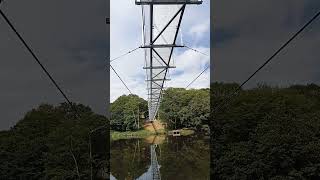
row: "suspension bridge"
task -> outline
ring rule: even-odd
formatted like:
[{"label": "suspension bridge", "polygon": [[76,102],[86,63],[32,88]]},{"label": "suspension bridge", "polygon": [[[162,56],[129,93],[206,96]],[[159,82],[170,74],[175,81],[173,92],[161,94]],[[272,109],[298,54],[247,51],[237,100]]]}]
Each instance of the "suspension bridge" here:
[{"label": "suspension bridge", "polygon": [[[184,13],[185,7],[188,4],[201,4],[202,1],[182,0],[163,1],[159,0],[148,0],[140,1],[136,0],[136,4],[142,6],[142,11],[143,23],[147,22],[148,17],[144,16],[146,15],[145,7],[149,6],[149,18],[150,22],[149,27],[149,33],[148,32],[147,24],[144,24],[142,30],[144,45],[136,49],[145,49],[145,59],[148,60],[145,67],[147,74],[149,113],[149,120],[151,121],[155,120],[155,116],[160,104],[165,82],[169,69],[174,67],[170,65],[173,49],[175,48],[190,47],[183,45],[176,45],[176,37],[179,30],[175,25],[179,27]],[[42,63],[38,57],[13,25],[11,21],[0,8],[0,14],[5,21],[21,42],[39,65],[42,70],[46,74],[62,96],[70,105],[76,114],[80,117],[76,108],[53,77]],[[219,104],[215,110],[218,111],[221,106],[225,104],[251,79],[272,60],[315,20],[320,16],[320,12],[318,12],[307,22],[277,50],[252,74],[233,92],[227,97],[225,101]],[[170,17],[164,16],[162,20],[157,17],[157,12],[163,12],[161,9],[164,2],[171,6],[174,17],[168,18]],[[159,169],[158,167],[157,158],[154,157],[151,164],[155,164],[154,169]],[[205,71],[210,67],[208,66],[186,87],[188,87]],[[160,171],[158,172],[154,172],[154,177],[159,177]],[[165,36],[166,33],[170,34],[171,40]],[[169,20],[163,26],[163,19]],[[149,40],[149,42],[145,34],[149,34]],[[116,70],[110,65],[115,74]],[[0,6],[3,1],[0,0]],[[126,54],[129,54],[133,51],[130,51]],[[200,52],[199,51],[192,49],[196,52]],[[117,59],[112,59],[111,62]],[[160,68],[159,66],[165,66]],[[126,83],[121,80],[124,84]],[[126,86],[128,90],[130,89]]]},{"label": "suspension bridge", "polygon": [[[109,60],[112,62],[139,49],[143,49],[145,65],[143,68],[146,72],[147,99],[148,101],[148,121],[152,122],[156,120],[156,116],[160,106],[161,100],[163,96],[166,82],[170,80],[168,77],[169,70],[175,68],[172,62],[174,49],[177,48],[187,48],[203,55],[208,57],[208,55],[186,45],[181,44],[177,44],[177,39],[180,32],[181,35],[180,27],[185,13],[186,5],[198,5],[202,4],[202,0],[136,0],[134,4],[141,6],[142,26],[142,45],[116,58]],[[132,92],[110,63],[111,68],[115,73],[130,93],[131,95]],[[197,79],[209,68],[209,64],[198,76],[187,85],[188,88]]]}]

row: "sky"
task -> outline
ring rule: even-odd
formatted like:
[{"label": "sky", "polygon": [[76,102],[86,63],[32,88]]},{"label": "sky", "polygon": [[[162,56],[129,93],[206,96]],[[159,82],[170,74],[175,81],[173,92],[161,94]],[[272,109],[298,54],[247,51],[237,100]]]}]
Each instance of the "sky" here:
[{"label": "sky", "polygon": [[[0,6],[1,10],[6,14],[16,28],[38,56],[40,60],[47,68],[54,78],[65,92],[71,101],[88,105],[97,113],[105,115],[107,107],[109,101],[108,72],[106,57],[109,51],[108,41],[108,30],[105,19],[108,15],[109,9],[105,0],[91,0],[90,2],[82,0],[70,0],[66,1],[62,0],[51,1],[33,0],[24,1],[14,0],[6,0]],[[56,104],[65,102],[65,100],[49,80],[29,53],[2,18],[0,17],[0,112],[1,116],[0,121],[0,130],[7,129],[11,127],[29,111],[37,107],[42,103]]]},{"label": "sky", "polygon": [[[195,52],[186,48],[177,48],[174,50],[173,59],[176,68],[170,70],[169,80],[165,87],[186,87],[206,66],[210,64],[210,0],[204,0],[203,5],[187,5],[181,26],[182,42],[186,45],[207,54],[207,56]],[[141,13],[141,6],[135,5],[134,0],[111,0],[110,3],[111,8],[110,15],[111,22],[110,27],[110,53],[111,59],[115,58],[141,45],[142,45],[141,24],[142,26]],[[145,70],[143,70],[144,62],[144,53],[142,49],[138,49],[138,50],[122,58],[116,60],[111,63],[120,76],[126,83],[133,94],[136,94],[145,99],[147,98],[147,86],[145,80]],[[120,96],[126,94],[126,95],[130,94],[112,70],[110,73],[110,97],[111,103]],[[192,88],[205,88],[209,87],[210,77],[210,70],[207,70],[196,82],[189,87]],[[181,44],[181,35],[179,35],[176,42]]]},{"label": "sky", "polygon": [[[309,0],[305,1],[299,0],[259,0],[261,1],[251,0],[234,1],[232,0],[224,0],[222,1],[213,1],[212,7],[213,21],[213,28],[212,48],[213,54],[211,77],[211,82],[234,82],[239,83],[245,80],[251,74],[286,41],[320,10],[320,1],[316,0]],[[314,23],[301,34],[285,49],[247,84],[244,88],[251,88],[260,83],[268,84],[274,86],[285,87],[294,84],[302,84],[315,83],[320,84],[320,53],[319,49],[320,45],[320,19],[317,19]]]}]

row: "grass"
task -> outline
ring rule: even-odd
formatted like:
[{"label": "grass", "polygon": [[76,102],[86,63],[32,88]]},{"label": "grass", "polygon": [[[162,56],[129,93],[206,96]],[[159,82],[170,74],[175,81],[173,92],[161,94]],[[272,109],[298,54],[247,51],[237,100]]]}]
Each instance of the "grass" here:
[{"label": "grass", "polygon": [[[142,138],[146,138],[152,135],[156,135],[156,133],[154,132],[142,129],[141,130],[133,131],[117,132],[119,131],[111,131],[111,140],[114,141],[122,139],[129,139]],[[195,132],[194,130],[186,129],[181,129],[180,132],[181,136],[188,136],[194,134]],[[163,134],[167,134],[166,130],[162,129],[163,130],[158,130],[158,135],[160,134],[165,135]]]},{"label": "grass", "polygon": [[137,138],[145,138],[151,135],[155,135],[155,133],[147,130],[139,130],[137,131],[131,131],[121,132],[115,131],[111,131],[111,140],[130,139]]},{"label": "grass", "polygon": [[180,133],[182,137],[183,136],[187,136],[191,135],[195,133],[195,131],[190,129],[181,129]]},{"label": "grass", "polygon": [[157,132],[159,135],[162,135],[167,133],[168,132],[164,129],[158,129]]}]

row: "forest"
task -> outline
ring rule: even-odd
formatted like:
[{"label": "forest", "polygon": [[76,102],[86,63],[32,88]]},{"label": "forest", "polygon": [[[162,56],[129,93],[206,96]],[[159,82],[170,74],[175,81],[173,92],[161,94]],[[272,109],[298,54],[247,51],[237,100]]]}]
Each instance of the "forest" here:
[{"label": "forest", "polygon": [[213,179],[304,179],[320,179],[320,87],[314,84],[306,85],[296,85],[285,88],[271,87],[264,85],[259,85],[257,88],[242,90],[235,96],[231,99],[225,98],[240,85],[235,84],[229,84],[215,83],[211,85],[211,121],[210,125],[211,131],[211,159],[212,167],[211,171]]},{"label": "forest", "polygon": [[[81,117],[76,116],[69,104],[63,103],[57,106],[43,104],[27,113],[16,125],[9,130],[0,132],[0,179],[77,179],[89,179],[92,173],[94,177],[98,177],[102,170],[108,171],[108,166],[109,134],[108,127],[91,133],[88,132],[100,126],[108,125],[107,119],[103,116],[93,113],[90,108],[80,104],[74,105],[77,109],[78,113]],[[91,157],[90,154],[90,143],[91,145]]]},{"label": "forest", "polygon": [[[304,85],[295,85],[288,87],[273,87],[262,85],[249,89],[242,89],[235,97],[227,98],[239,85],[234,84],[212,83],[210,89],[188,90],[177,88],[168,88],[164,95],[158,118],[167,123],[170,129],[187,127],[201,130],[210,126],[211,144],[211,175],[215,179],[320,179],[320,87],[314,84]],[[0,132],[0,179],[41,179],[78,179],[79,175],[83,179],[89,178],[92,169],[94,175],[104,168],[108,167],[109,137],[108,127],[89,136],[91,130],[102,125],[110,124],[104,116],[94,114],[89,107],[80,104],[76,105],[82,118],[77,118],[71,108],[66,103],[55,106],[44,104],[30,111],[13,127],[9,130]],[[135,94],[118,98],[111,106],[110,130],[130,131],[140,127],[147,115],[147,102]],[[89,149],[91,138],[93,155],[91,157]]]},{"label": "forest", "polygon": [[[188,90],[181,88],[167,88],[164,92],[160,108],[159,109],[159,113],[156,118],[161,121],[168,125],[168,129],[191,128],[198,129],[196,130],[208,129],[209,120],[210,114],[210,89],[200,89],[198,90],[194,89]],[[124,95],[115,100],[111,105],[111,117],[110,124],[111,130],[120,131],[131,131],[140,129],[147,118],[148,114],[147,101],[141,98],[136,95]],[[138,120],[139,122],[139,128],[138,125]]]}]

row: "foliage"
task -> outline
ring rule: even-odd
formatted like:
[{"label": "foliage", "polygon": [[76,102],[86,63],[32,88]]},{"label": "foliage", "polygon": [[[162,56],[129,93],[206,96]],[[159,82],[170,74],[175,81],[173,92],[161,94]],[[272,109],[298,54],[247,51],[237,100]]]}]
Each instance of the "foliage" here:
[{"label": "foliage", "polygon": [[167,123],[170,129],[187,128],[195,128],[200,129],[204,125],[208,125],[210,112],[210,106],[209,89],[200,89],[198,90],[194,89],[188,90],[181,88],[170,88],[165,91],[161,105],[159,111],[159,115],[161,120]]},{"label": "foliage", "polygon": [[136,95],[122,95],[124,96],[120,96],[117,100],[112,103],[111,104],[111,116],[110,125],[112,130],[119,131],[123,131],[134,130],[138,129],[138,120],[139,118],[140,124],[142,124],[142,120],[141,116],[142,114],[145,118],[148,112],[147,111],[147,102],[143,99],[139,97]]},{"label": "foliage", "polygon": [[139,130],[137,131],[133,131],[127,132],[129,131],[123,132],[111,131],[111,140],[128,139],[143,138],[147,137],[151,135],[152,135],[156,134],[152,132],[147,130]]},{"label": "foliage", "polygon": [[292,86],[288,88],[278,88],[263,86],[254,89],[246,90],[242,90],[224,106],[218,109],[216,109],[232,90],[238,87],[236,84],[220,84],[216,83],[211,85],[211,100],[212,104],[211,131],[212,144],[211,148],[212,158],[212,174],[215,179],[319,179],[320,175],[320,87],[313,84],[306,86]]},{"label": "foliage", "polygon": [[[51,105],[43,104],[27,113],[24,118],[19,121],[15,126],[8,131],[4,131],[0,132],[0,179],[78,179],[78,172],[76,170],[75,161],[78,165],[80,178],[89,177],[91,161],[89,157],[88,143],[90,130],[100,126],[109,124],[105,117],[93,113],[90,108],[82,105],[75,105],[81,117],[78,119],[68,104],[64,103],[56,107]],[[107,145],[109,143],[103,142]]]}]

